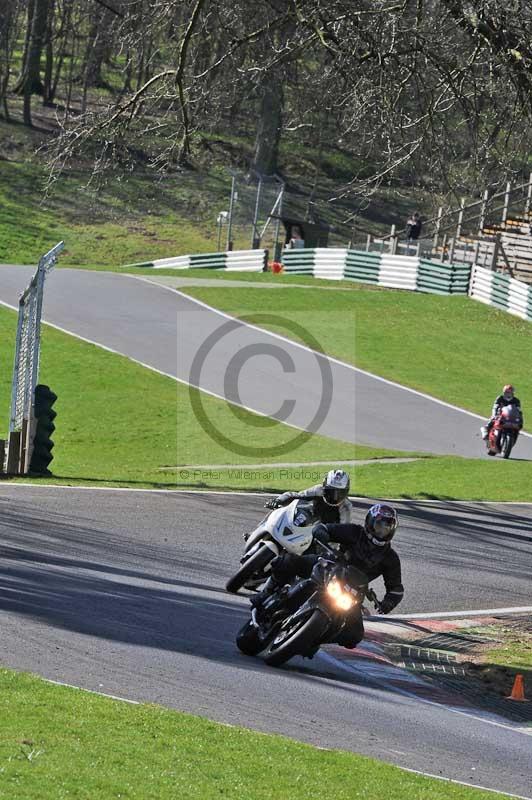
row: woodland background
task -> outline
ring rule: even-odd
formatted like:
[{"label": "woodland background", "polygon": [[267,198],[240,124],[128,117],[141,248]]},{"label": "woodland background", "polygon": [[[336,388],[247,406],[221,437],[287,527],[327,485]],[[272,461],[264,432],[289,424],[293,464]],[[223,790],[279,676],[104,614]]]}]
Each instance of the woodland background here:
[{"label": "woodland background", "polygon": [[[225,169],[236,169],[252,180],[258,175],[281,175],[296,198],[300,217],[335,219],[339,231],[357,220],[376,227],[422,203],[427,214],[442,202],[456,206],[459,197],[478,198],[486,187],[493,191],[509,180],[526,180],[531,169],[532,51],[532,4],[524,0],[406,0],[402,2],[321,0],[0,0],[0,156],[6,163],[32,164],[40,171],[30,179],[33,195],[65,190],[69,179],[91,190],[113,181],[112,196],[120,197],[116,182],[135,176],[178,193],[169,204],[197,221],[222,203],[210,182]],[[152,212],[162,213],[156,201]]]}]

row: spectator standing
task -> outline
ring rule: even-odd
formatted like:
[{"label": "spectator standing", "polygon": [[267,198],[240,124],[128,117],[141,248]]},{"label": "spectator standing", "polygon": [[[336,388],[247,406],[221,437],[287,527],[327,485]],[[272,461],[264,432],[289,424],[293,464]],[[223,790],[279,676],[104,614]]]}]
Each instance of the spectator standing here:
[{"label": "spectator standing", "polygon": [[411,214],[406,223],[406,237],[409,242],[418,240],[421,232],[422,226],[421,218],[419,212],[416,211]]},{"label": "spectator standing", "polygon": [[412,245],[412,255],[417,255],[419,251],[419,246],[415,245],[421,232],[422,225],[419,212],[416,211],[411,214],[408,219],[405,227],[406,243],[406,255],[411,255],[411,243]]},{"label": "spectator standing", "polygon": [[303,238],[303,234],[300,225],[291,225],[290,238],[288,245],[289,249],[304,248],[305,246],[305,242]]}]

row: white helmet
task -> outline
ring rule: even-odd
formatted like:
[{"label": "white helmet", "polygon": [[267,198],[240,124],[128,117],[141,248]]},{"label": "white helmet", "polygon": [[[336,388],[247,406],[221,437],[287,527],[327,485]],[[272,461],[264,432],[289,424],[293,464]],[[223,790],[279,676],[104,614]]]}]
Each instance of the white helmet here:
[{"label": "white helmet", "polygon": [[511,401],[514,397],[514,389],[513,385],[509,384],[508,384],[503,387],[503,396],[506,401]]},{"label": "white helmet", "polygon": [[350,479],[348,474],[342,470],[336,469],[328,472],[323,481],[323,497],[326,503],[331,506],[339,506],[348,497],[350,486]]}]

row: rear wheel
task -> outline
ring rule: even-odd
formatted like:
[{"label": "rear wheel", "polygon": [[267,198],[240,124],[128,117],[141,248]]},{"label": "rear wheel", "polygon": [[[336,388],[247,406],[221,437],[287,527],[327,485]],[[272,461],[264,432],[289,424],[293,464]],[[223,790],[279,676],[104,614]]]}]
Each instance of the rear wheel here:
[{"label": "rear wheel", "polygon": [[289,627],[281,629],[268,648],[265,658],[266,663],[272,666],[279,666],[287,661],[295,655],[303,655],[318,644],[329,624],[329,620],[325,613],[319,609],[312,609],[305,615],[300,617]]},{"label": "rear wheel", "polygon": [[264,545],[258,549],[254,555],[248,558],[234,576],[229,579],[226,584],[226,591],[233,593],[237,593],[250,579],[254,574],[263,572],[266,566],[272,561],[276,554],[268,546]]}]

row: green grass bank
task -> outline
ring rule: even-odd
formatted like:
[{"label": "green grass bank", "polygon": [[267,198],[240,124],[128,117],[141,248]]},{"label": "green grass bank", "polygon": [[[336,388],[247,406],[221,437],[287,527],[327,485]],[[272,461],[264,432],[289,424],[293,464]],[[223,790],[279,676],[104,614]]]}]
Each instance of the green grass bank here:
[{"label": "green grass bank", "polygon": [[229,800],[286,800],[321,800],[325,795],[343,800],[366,797],[378,800],[484,800],[502,796],[413,774],[368,758],[345,752],[319,749],[278,736],[261,734],[148,705],[132,705],[67,687],[53,685],[32,676],[1,669],[0,688],[3,698],[2,735],[0,742],[0,796],[10,800],[73,798],[77,800],[108,800],[112,797],[134,800],[190,800],[223,797]]},{"label": "green grass bank", "polygon": [[[70,483],[142,485],[163,488],[201,487],[208,484],[200,477],[178,475],[178,465],[259,463],[263,460],[278,462],[337,461],[395,455],[389,451],[346,444],[318,436],[309,436],[300,445],[283,450],[283,444],[299,435],[297,430],[241,410],[236,414],[229,404],[201,393],[201,400],[207,418],[237,446],[254,448],[253,454],[248,456],[233,452],[218,442],[200,425],[192,407],[191,398],[197,403],[200,393],[128,360],[44,325],[43,329],[40,382],[48,384],[59,395],[55,407],[57,412],[54,457],[51,467],[55,479]],[[16,313],[0,307],[0,404],[7,429],[16,322]],[[257,482],[259,488],[305,485],[306,477],[299,473],[281,476],[277,470],[272,474],[259,470]],[[221,487],[251,488],[246,475],[236,475],[227,481],[225,475],[215,485]],[[276,448],[279,452],[262,460],[255,451],[263,448]]]}]

